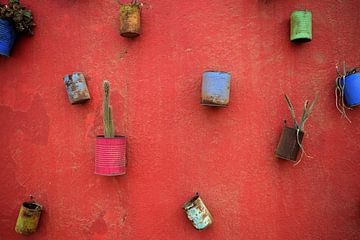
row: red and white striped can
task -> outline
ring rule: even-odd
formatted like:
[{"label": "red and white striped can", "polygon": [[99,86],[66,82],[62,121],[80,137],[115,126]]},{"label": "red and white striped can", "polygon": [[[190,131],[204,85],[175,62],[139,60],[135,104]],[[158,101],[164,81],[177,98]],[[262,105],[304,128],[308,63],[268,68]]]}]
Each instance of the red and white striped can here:
[{"label": "red and white striped can", "polygon": [[127,166],[126,157],[126,136],[117,136],[113,138],[105,138],[102,136],[98,136],[96,139],[95,170],[95,174],[106,176],[115,176],[122,175],[126,174],[126,164]]}]

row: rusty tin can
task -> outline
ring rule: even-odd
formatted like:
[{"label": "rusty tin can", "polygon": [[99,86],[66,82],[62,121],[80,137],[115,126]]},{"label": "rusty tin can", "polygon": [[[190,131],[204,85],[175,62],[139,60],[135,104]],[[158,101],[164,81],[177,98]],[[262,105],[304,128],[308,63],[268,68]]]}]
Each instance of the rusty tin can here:
[{"label": "rusty tin can", "polygon": [[89,93],[85,78],[83,73],[79,72],[75,72],[75,73],[68,75],[67,74],[64,78],[64,82],[65,84],[68,97],[71,104],[78,104],[83,103],[89,100],[90,100],[90,93]]},{"label": "rusty tin can", "polygon": [[39,204],[32,201],[28,202],[24,202],[21,207],[20,210],[17,220],[15,230],[17,233],[25,235],[29,235],[35,232],[36,232],[43,207]]},{"label": "rusty tin can", "polygon": [[225,72],[207,71],[203,73],[202,85],[201,104],[209,106],[220,106],[224,107],[228,106],[229,102],[230,90],[230,81],[231,77],[230,73]]},{"label": "rusty tin can", "polygon": [[140,35],[141,27],[141,5],[137,3],[131,3],[129,4],[122,4],[120,7],[120,32],[121,36],[129,38],[134,38]]},{"label": "rusty tin can", "polygon": [[300,149],[300,148],[299,143],[300,143],[301,144],[303,139],[304,133],[303,131],[299,131],[298,138],[299,138],[299,142],[298,144],[297,135],[298,130],[297,129],[284,126],[276,151],[276,156],[279,158],[292,161],[296,161],[297,156]]},{"label": "rusty tin can", "polygon": [[203,201],[200,197],[198,193],[196,193],[194,197],[183,205],[183,208],[188,218],[192,223],[195,228],[195,229],[200,230],[204,229],[211,225],[213,222],[213,218]]}]

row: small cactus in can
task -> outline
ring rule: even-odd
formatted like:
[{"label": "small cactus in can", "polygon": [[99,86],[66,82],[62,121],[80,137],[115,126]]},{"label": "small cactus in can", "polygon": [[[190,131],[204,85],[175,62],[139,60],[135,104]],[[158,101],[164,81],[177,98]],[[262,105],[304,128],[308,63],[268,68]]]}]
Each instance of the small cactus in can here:
[{"label": "small cactus in can", "polygon": [[105,95],[104,96],[103,108],[104,120],[104,137],[107,138],[114,138],[115,136],[115,132],[113,122],[112,112],[112,108],[109,104],[110,89],[110,85],[108,81],[106,79],[103,83],[104,91]]}]

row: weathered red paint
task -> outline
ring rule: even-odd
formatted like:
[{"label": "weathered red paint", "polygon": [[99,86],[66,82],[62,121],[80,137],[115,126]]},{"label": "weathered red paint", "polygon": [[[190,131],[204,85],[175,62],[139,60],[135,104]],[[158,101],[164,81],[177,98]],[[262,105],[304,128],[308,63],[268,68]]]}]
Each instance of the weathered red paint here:
[{"label": "weathered red paint", "polygon": [[[37,240],[62,239],[106,240],[119,239],[194,240],[205,239],[218,240],[259,239],[263,240],[346,239],[360,239],[360,166],[359,162],[360,108],[348,113],[352,124],[339,117],[334,98],[335,64],[345,59],[348,66],[360,65],[360,19],[359,0],[337,1],[222,0],[145,1],[142,13],[142,35],[132,41],[119,35],[119,1],[22,0],[23,4],[32,8],[38,24],[34,37],[17,41],[11,58],[0,58],[0,120],[1,124],[0,147],[1,166],[0,175],[1,191],[0,240],[24,239],[14,231],[19,206],[30,193],[46,207],[39,224],[38,232],[30,237]],[[117,134],[128,136],[128,162],[127,175],[111,178],[94,175],[95,137],[103,133],[102,99],[103,93],[102,82],[105,78],[112,83],[111,101]],[[304,158],[295,168],[291,162],[276,159],[274,152],[280,137],[283,119],[292,120],[282,94],[289,94],[295,109],[302,109],[304,100],[312,98],[317,90],[320,94],[318,102],[305,128],[304,149],[312,158]],[[215,109],[203,107],[199,103],[202,72],[207,69],[219,69],[232,73],[231,102],[228,108]],[[184,215],[181,206],[194,191],[200,191],[215,220],[212,226],[201,232],[196,231]],[[310,9],[313,14],[313,41],[299,46],[289,41],[289,16],[294,9]],[[85,72],[92,100],[84,105],[69,105],[61,77],[75,70]]]}]

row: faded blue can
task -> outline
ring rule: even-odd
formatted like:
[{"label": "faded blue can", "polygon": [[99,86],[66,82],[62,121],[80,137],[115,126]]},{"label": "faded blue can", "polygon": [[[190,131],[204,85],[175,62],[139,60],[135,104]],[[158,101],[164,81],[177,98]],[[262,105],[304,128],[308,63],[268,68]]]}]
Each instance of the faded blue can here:
[{"label": "faded blue can", "polygon": [[345,77],[345,81],[342,81],[342,82],[344,89],[344,94],[345,102],[347,106],[352,107],[359,105],[360,105],[360,73],[354,73]]},{"label": "faded blue can", "polygon": [[15,31],[13,26],[10,22],[6,20],[0,19],[0,54],[9,57],[10,55],[10,53],[15,41],[16,37]]},{"label": "faded blue can", "polygon": [[66,91],[70,102],[72,104],[77,104],[85,102],[89,100],[90,100],[90,93],[89,93],[85,78],[83,73],[79,72],[75,72],[75,73],[68,75],[67,74],[64,78],[64,83],[66,87]]},{"label": "faded blue can", "polygon": [[202,84],[201,103],[202,105],[213,106],[224,106],[222,107],[228,106],[229,102],[230,92],[230,81],[231,77],[230,73],[225,72],[213,71],[205,71],[203,74]]}]

